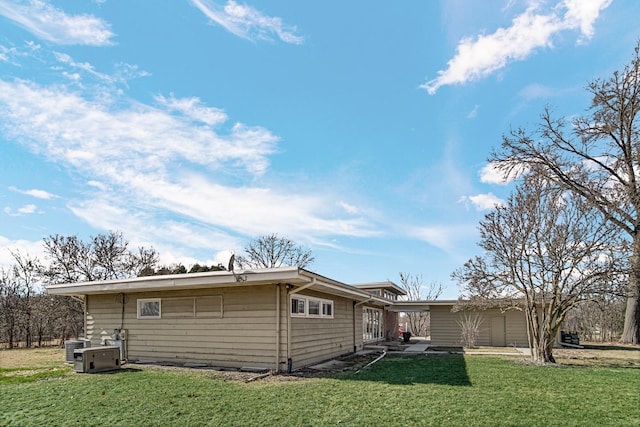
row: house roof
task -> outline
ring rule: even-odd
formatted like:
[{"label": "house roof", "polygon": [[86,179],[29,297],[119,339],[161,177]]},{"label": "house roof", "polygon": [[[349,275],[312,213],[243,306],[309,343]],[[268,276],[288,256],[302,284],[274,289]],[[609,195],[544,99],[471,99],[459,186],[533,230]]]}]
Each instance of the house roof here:
[{"label": "house roof", "polygon": [[251,269],[231,271],[221,271],[141,277],[113,280],[50,285],[45,288],[49,294],[75,296],[103,294],[145,292],[179,290],[203,289],[279,284],[291,285],[291,292],[295,293],[306,289],[349,298],[359,301],[367,301],[379,305],[389,304],[387,300],[372,295],[365,291],[343,283],[297,267],[281,267],[264,269]]},{"label": "house roof", "polygon": [[394,294],[401,295],[407,295],[406,291],[391,281],[384,281],[382,282],[372,282],[353,284],[352,286],[356,287],[356,288],[368,290],[373,289],[383,289],[392,290]]}]

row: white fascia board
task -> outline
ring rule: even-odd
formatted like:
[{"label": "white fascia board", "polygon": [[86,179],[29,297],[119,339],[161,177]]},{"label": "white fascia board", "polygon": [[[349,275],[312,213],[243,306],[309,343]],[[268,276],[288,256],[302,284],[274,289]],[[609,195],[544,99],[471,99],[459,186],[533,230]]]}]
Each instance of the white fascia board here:
[{"label": "white fascia board", "polygon": [[[77,283],[52,285],[45,287],[48,293],[54,295],[82,295],[155,291],[196,289],[205,288],[257,285],[280,283],[306,283],[306,279],[300,275],[299,269],[295,267],[248,270],[239,270],[234,272],[222,271],[199,273],[191,273],[161,276],[149,276],[106,281],[83,282]],[[241,278],[240,282],[237,278]]]},{"label": "white fascia board", "polygon": [[301,269],[301,275],[308,277],[312,281],[315,277],[316,283],[309,288],[321,292],[347,297],[360,301],[369,301],[383,305],[388,305],[389,301],[385,299],[377,297],[365,291],[344,283],[336,281],[306,270]]}]

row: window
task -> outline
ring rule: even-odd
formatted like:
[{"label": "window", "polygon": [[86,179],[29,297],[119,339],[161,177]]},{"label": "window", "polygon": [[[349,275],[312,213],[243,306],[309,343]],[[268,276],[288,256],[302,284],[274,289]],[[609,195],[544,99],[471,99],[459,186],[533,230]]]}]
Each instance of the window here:
[{"label": "window", "polygon": [[150,318],[161,318],[161,300],[158,298],[154,299],[141,299],[137,300],[137,316],[139,319]]},{"label": "window", "polygon": [[317,298],[297,295],[291,297],[291,317],[308,317],[329,318],[333,318],[333,301]]},{"label": "window", "polygon": [[363,337],[364,341],[374,341],[379,340],[383,338],[383,315],[381,310],[367,307],[363,308]]},{"label": "window", "polygon": [[320,308],[321,302],[318,300],[309,300],[308,303],[308,312],[309,316],[320,316]]},{"label": "window", "polygon": [[200,318],[223,317],[223,312],[222,295],[215,296],[175,297],[165,298],[143,299],[137,300],[138,319],[153,318]]},{"label": "window", "polygon": [[333,315],[333,304],[334,303],[325,301],[325,302],[322,303],[322,315],[325,316],[332,317]]},{"label": "window", "polygon": [[306,313],[305,308],[305,301],[304,299],[292,297],[291,302],[291,315],[305,316]]}]

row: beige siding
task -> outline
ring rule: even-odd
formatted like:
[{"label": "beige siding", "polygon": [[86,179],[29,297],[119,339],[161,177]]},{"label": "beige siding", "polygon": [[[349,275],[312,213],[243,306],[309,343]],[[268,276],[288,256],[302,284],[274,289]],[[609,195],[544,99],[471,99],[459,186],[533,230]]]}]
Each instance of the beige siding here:
[{"label": "beige siding", "polygon": [[528,347],[528,341],[526,319],[523,312],[514,310],[506,312],[506,338],[508,346],[524,347]]},{"label": "beige siding", "polygon": [[[333,319],[325,318],[312,318],[290,317],[291,325],[291,353],[292,365],[294,369],[342,355],[353,352],[354,348],[354,310],[352,300],[339,297],[311,292],[303,292],[297,295],[316,297],[333,300],[334,306],[334,315]],[[362,309],[359,305],[356,309],[356,324],[355,345],[357,349],[362,349]]]},{"label": "beige siding", "polygon": [[[506,346],[528,346],[525,317],[523,313],[519,311],[509,311],[505,313],[501,313],[499,309],[492,309],[481,312],[483,321],[480,327],[480,333],[477,341],[477,345],[486,346],[492,345],[492,317],[505,318],[504,334]],[[462,313],[459,312],[455,313],[451,312],[451,306],[431,306],[431,346],[461,346],[461,328],[457,322],[462,318]]]},{"label": "beige siding", "polygon": [[457,316],[450,312],[452,306],[430,306],[431,318],[431,346],[456,346],[460,345],[460,327],[456,322]]},{"label": "beige siding", "polygon": [[[123,326],[128,332],[127,347],[129,359],[147,359],[159,361],[188,362],[203,362],[218,366],[274,368],[276,363],[276,285],[238,287],[221,289],[175,292],[132,293],[127,295]],[[209,297],[221,296],[223,313],[210,313],[205,317],[146,319],[137,319],[137,300],[143,298]],[[92,340],[92,345],[99,345],[103,337],[109,337],[115,328],[120,328],[122,306],[116,295],[92,295],[87,297],[87,337]],[[280,339],[281,360],[284,353],[286,336],[282,332],[284,322],[281,326]]]}]

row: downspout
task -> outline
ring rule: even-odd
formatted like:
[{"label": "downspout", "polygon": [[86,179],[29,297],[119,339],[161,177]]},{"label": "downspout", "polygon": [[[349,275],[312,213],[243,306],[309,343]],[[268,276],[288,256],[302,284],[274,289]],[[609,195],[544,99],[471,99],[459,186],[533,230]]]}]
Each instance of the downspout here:
[{"label": "downspout", "polygon": [[[287,315],[286,314],[287,323],[287,345],[286,343],[287,351],[287,373],[291,373],[292,371],[291,345],[291,318],[290,309],[286,309]],[[286,304],[289,304],[290,296],[299,292],[312,286],[316,283],[316,279],[314,276],[311,281],[308,283],[295,289],[288,288],[293,285],[287,285],[287,293]]]},{"label": "downspout", "polygon": [[275,343],[276,341],[275,362],[275,372],[279,374],[280,352],[280,347],[281,313],[281,285],[279,282],[276,286],[276,338]]}]

